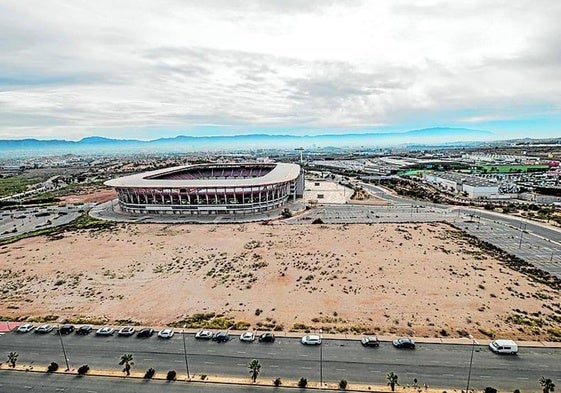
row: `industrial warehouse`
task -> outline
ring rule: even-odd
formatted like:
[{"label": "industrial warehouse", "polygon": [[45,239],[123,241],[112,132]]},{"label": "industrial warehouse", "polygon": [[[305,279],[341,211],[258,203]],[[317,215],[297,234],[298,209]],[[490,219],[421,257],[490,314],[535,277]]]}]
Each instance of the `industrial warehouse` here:
[{"label": "industrial warehouse", "polygon": [[135,214],[248,214],[262,212],[281,207],[288,202],[302,197],[304,190],[304,175],[299,165],[283,163],[218,163],[214,164],[202,164],[174,167],[117,178],[104,183],[116,189],[121,209],[125,212]]}]

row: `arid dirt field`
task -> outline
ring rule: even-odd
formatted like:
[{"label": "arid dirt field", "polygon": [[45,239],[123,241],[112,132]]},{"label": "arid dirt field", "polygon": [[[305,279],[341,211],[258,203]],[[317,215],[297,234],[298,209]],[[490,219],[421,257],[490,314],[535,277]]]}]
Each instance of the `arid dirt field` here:
[{"label": "arid dirt field", "polygon": [[183,320],[194,314],[212,312],[223,314],[241,327],[247,322],[253,327],[287,330],[323,327],[325,331],[458,337],[470,333],[477,337],[503,336],[519,339],[556,339],[559,335],[561,294],[508,268],[488,253],[475,247],[459,232],[445,224],[323,225],[194,225],[118,224],[110,229],[66,232],[56,237],[36,237],[0,247],[0,289],[2,296],[0,311],[2,318],[55,316],[60,321],[68,318],[77,321],[85,316],[114,323],[126,320],[143,324],[164,325]]}]

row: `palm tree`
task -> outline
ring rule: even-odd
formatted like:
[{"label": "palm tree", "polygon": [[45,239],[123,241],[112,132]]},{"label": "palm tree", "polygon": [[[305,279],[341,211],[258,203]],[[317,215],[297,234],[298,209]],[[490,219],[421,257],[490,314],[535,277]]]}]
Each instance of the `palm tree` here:
[{"label": "palm tree", "polygon": [[252,381],[255,383],[258,376],[260,372],[261,366],[260,362],[256,359],[252,359],[248,364],[249,371],[251,375]]},{"label": "palm tree", "polygon": [[398,375],[393,372],[388,372],[386,375],[386,376],[388,383],[387,383],[390,387],[392,392],[396,391],[395,390],[395,386],[398,385],[399,385],[398,380]]},{"label": "palm tree", "polygon": [[541,378],[540,376],[539,382],[542,388],[543,392],[544,393],[549,393],[554,391],[555,385],[550,378],[545,378],[543,375]]},{"label": "palm tree", "polygon": [[120,360],[119,365],[124,365],[123,373],[124,371],[128,377],[130,374],[130,370],[132,365],[134,365],[133,356],[132,354],[126,354],[126,353],[121,356]]},{"label": "palm tree", "polygon": [[8,354],[8,362],[10,366],[10,367],[15,368],[16,364],[19,355],[17,352],[13,352],[13,351]]}]

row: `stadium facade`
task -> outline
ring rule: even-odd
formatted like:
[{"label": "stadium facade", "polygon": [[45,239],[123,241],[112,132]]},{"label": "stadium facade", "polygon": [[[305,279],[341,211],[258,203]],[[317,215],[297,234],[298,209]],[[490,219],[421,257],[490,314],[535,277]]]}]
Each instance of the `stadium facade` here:
[{"label": "stadium facade", "polygon": [[115,188],[121,209],[125,212],[135,214],[247,214],[263,212],[280,207],[287,203],[303,196],[304,186],[304,174],[299,165],[282,163],[213,163],[182,166],[169,168],[122,177],[106,181],[105,184]]}]

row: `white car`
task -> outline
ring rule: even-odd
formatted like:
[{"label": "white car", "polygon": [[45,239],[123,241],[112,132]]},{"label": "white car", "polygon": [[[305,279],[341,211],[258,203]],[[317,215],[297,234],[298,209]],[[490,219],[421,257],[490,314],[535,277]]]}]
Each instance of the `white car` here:
[{"label": "white car", "polygon": [[108,336],[113,335],[115,329],[109,326],[105,326],[97,330],[95,334],[99,336]]},{"label": "white car", "polygon": [[126,327],[122,327],[118,332],[118,335],[121,336],[130,336],[134,334],[135,333],[135,329],[133,327],[129,326],[124,326]]},{"label": "white car", "polygon": [[158,337],[163,338],[169,338],[173,337],[174,333],[175,332],[171,329],[167,328],[160,331],[159,330]]},{"label": "white car", "polygon": [[203,330],[200,331],[199,331],[195,334],[195,338],[198,339],[208,340],[212,339],[213,335],[213,334],[211,331]]},{"label": "white car", "polygon": [[37,334],[46,334],[51,332],[54,328],[54,326],[49,324],[45,324],[40,326],[35,330],[36,335]]},{"label": "white car", "polygon": [[307,336],[303,336],[301,340],[302,344],[309,345],[320,345],[322,341],[321,337],[318,335],[305,335]]},{"label": "white car", "polygon": [[34,329],[34,325],[33,325],[29,323],[25,323],[17,328],[17,332],[20,333],[26,333],[31,331]]},{"label": "white car", "polygon": [[254,332],[248,331],[240,335],[239,339],[243,342],[252,342],[255,340],[255,336]]}]

